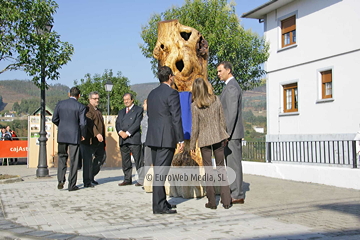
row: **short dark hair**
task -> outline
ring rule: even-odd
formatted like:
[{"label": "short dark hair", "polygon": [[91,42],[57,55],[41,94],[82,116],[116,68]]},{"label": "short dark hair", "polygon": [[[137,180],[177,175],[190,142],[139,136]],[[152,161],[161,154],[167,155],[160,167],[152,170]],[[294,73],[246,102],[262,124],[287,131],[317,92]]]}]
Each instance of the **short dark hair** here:
[{"label": "short dark hair", "polygon": [[123,95],[123,99],[126,95],[130,95],[132,101],[133,99],[134,101],[134,97],[132,93],[126,93]]},{"label": "short dark hair", "polygon": [[71,97],[75,97],[79,96],[81,92],[80,91],[77,87],[72,87],[70,90],[70,95]]},{"label": "short dark hair", "polygon": [[174,75],[170,67],[166,66],[162,66],[158,68],[158,73],[157,75],[160,82],[161,83],[165,82],[169,80],[169,76],[171,75],[172,76]]},{"label": "short dark hair", "polygon": [[232,74],[233,67],[231,63],[227,61],[223,61],[219,63],[218,66],[223,65],[225,69],[229,69],[231,74]]}]

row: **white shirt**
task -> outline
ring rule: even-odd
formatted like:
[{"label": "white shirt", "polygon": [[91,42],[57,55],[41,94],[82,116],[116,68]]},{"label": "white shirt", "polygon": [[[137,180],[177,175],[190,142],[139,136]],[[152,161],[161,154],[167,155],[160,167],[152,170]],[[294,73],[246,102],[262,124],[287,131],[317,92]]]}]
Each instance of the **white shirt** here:
[{"label": "white shirt", "polygon": [[231,77],[225,81],[225,84],[229,84],[227,83],[232,79],[234,79],[233,75],[232,77]]},{"label": "white shirt", "polygon": [[[132,108],[134,105],[133,103],[130,107],[127,107],[126,112],[129,112]],[[130,138],[131,134],[127,131],[126,132],[126,133]],[[120,135],[120,132],[123,130],[120,130],[119,133]]]},{"label": "white shirt", "polygon": [[128,111],[130,111],[134,105],[133,103],[129,108],[128,106]]}]

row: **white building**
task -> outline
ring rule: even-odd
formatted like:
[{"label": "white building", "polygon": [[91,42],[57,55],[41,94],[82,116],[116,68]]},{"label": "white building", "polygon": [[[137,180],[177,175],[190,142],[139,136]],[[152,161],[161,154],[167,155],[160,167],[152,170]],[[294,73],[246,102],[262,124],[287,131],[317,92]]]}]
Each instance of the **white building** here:
[{"label": "white building", "polygon": [[[289,161],[296,161],[300,158],[307,162],[323,162],[333,164],[352,164],[354,153],[352,141],[360,127],[360,78],[357,72],[360,68],[360,31],[358,31],[360,24],[360,0],[272,0],[242,15],[243,18],[253,18],[264,22],[264,35],[270,46],[270,56],[264,67],[267,72],[267,142],[274,143],[268,156],[272,159],[285,158]],[[345,158],[338,161],[339,156]]]}]

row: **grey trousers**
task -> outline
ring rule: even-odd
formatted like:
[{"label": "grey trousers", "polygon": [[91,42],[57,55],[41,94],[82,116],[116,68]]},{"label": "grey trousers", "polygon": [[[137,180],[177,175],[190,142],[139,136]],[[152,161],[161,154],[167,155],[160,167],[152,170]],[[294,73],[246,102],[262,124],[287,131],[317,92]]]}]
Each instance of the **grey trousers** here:
[{"label": "grey trousers", "polygon": [[62,143],[58,143],[58,166],[57,177],[59,182],[65,182],[65,176],[67,168],[68,151],[69,149],[70,161],[70,170],[68,178],[69,183],[68,184],[68,188],[71,189],[75,187],[76,186],[77,178],[77,172],[79,163],[80,151],[79,145],[74,144]]},{"label": "grey trousers", "polygon": [[234,182],[230,184],[231,197],[235,199],[244,199],[245,197],[242,184],[243,184],[242,158],[242,150],[241,139],[232,139],[230,140],[229,140],[224,150],[225,154],[226,165],[234,170],[236,174],[236,177]]},{"label": "grey trousers", "polygon": [[144,178],[150,167],[152,163],[151,150],[151,148],[142,144],[141,158],[140,160],[144,166],[139,169],[138,170],[138,178],[137,182],[143,185],[144,183]]}]

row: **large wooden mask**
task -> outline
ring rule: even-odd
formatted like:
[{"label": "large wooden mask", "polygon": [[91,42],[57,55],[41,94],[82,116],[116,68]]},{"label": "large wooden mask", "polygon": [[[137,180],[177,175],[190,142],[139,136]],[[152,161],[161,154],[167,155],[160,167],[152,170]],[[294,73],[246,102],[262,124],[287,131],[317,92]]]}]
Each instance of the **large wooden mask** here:
[{"label": "large wooden mask", "polygon": [[208,43],[196,29],[181,24],[176,20],[170,20],[168,21],[163,21],[158,23],[158,37],[156,45],[153,52],[153,56],[159,61],[159,66],[166,66],[170,67],[175,75],[175,88],[179,91],[191,91],[192,82],[196,79],[200,77],[207,80]]}]

